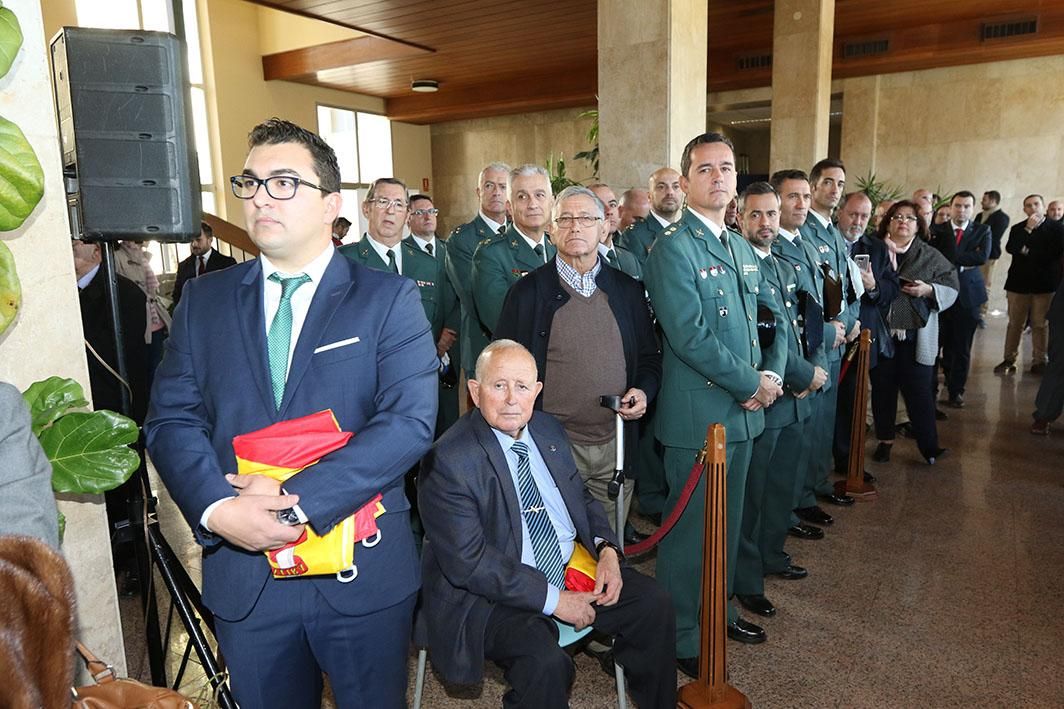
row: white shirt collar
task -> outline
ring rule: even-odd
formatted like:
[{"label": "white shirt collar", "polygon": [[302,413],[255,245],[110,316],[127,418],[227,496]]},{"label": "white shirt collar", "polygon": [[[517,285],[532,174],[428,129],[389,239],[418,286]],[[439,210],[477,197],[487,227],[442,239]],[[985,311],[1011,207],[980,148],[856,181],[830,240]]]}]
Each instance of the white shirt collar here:
[{"label": "white shirt collar", "polygon": [[96,275],[100,268],[100,264],[98,264],[80,278],[78,279],[77,284],[79,290],[83,289],[90,284]]},{"label": "white shirt collar", "polygon": [[755,254],[759,257],[759,259],[763,260],[769,256],[771,252],[766,252],[757,247],[753,247],[753,245],[751,245]]},{"label": "white shirt collar", "polygon": [[597,250],[601,256],[606,257],[611,250],[616,253],[616,244],[612,249],[604,244],[601,241],[598,245]]},{"label": "white shirt collar", "polygon": [[544,235],[539,242],[533,240],[525,234],[514,224],[514,229],[521,238],[527,243],[530,248],[534,250],[537,245],[543,245],[544,257],[544,263],[546,263],[546,257],[547,255],[545,246],[546,240],[546,235]]},{"label": "white shirt collar", "polygon": [[367,233],[363,236],[367,242],[375,251],[386,265],[390,262],[387,255],[389,249],[393,251],[395,255],[396,265],[399,273],[402,274],[402,250],[401,252],[402,241],[400,240],[395,246],[389,247],[380,242],[375,240],[372,236]]},{"label": "white shirt collar", "polygon": [[794,239],[798,237],[798,233],[796,229],[793,233],[787,230],[780,226],[779,230],[779,234],[785,238],[788,242],[793,243]]},{"label": "white shirt collar", "polygon": [[719,239],[723,231],[723,226],[718,225],[694,210],[688,207],[688,212],[708,227],[713,235]]},{"label": "white shirt collar", "polygon": [[506,225],[495,221],[486,215],[482,211],[478,211],[478,213],[481,218],[488,226],[492,231],[498,233],[500,229]]},{"label": "white shirt collar", "polygon": [[665,227],[670,225],[672,223],[659,215],[652,209],[649,211],[649,215],[651,215],[659,222],[661,226]]},{"label": "white shirt collar", "polygon": [[[310,277],[315,284],[319,284],[332,257],[335,249],[331,242],[328,245],[319,256],[306,265],[301,272]],[[299,275],[295,273],[285,273],[280,271],[264,254],[260,254],[260,259],[264,280],[267,280],[273,273],[277,272],[286,277]]]},{"label": "white shirt collar", "polygon": [[814,217],[820,224],[823,228],[827,229],[830,223],[830,221],[814,209],[810,208],[808,214]]},{"label": "white shirt collar", "polygon": [[967,221],[960,225],[957,224],[951,219],[949,223],[951,227],[954,231],[958,229],[965,231],[970,223]]},{"label": "white shirt collar", "polygon": [[427,238],[424,238],[411,233],[411,236],[418,245],[421,250],[424,251],[427,244],[432,244],[433,254],[434,256],[437,249],[435,236],[433,235]]}]

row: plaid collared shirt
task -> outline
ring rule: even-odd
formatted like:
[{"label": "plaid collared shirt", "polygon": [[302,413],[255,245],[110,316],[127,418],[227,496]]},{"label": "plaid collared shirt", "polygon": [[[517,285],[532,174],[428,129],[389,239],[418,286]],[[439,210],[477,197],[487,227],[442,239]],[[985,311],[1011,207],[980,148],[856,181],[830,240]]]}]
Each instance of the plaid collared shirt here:
[{"label": "plaid collared shirt", "polygon": [[601,258],[597,258],[594,266],[586,274],[581,274],[561,258],[556,258],[558,274],[564,281],[578,293],[586,298],[591,297],[597,289],[596,278],[601,269]]}]

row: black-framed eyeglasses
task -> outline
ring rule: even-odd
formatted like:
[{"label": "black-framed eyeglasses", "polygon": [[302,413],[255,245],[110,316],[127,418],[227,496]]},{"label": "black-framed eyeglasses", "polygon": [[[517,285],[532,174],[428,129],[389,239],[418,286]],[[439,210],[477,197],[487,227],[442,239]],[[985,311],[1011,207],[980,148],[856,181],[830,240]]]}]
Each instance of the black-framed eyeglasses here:
[{"label": "black-framed eyeglasses", "polygon": [[294,197],[300,185],[304,185],[318,190],[328,195],[330,191],[299,177],[290,175],[276,175],[262,179],[246,174],[229,177],[233,194],[240,199],[247,200],[253,198],[257,193],[260,186],[265,186],[268,196],[278,200],[288,200]]},{"label": "black-framed eyeglasses", "polygon": [[566,229],[572,228],[574,223],[583,228],[588,228],[596,224],[596,222],[601,221],[602,217],[584,216],[561,216],[554,220],[556,225],[561,228]]},{"label": "black-framed eyeglasses", "polygon": [[416,209],[411,211],[411,214],[415,216],[426,216],[430,215],[434,216],[439,213],[439,208],[428,208],[426,209]]}]

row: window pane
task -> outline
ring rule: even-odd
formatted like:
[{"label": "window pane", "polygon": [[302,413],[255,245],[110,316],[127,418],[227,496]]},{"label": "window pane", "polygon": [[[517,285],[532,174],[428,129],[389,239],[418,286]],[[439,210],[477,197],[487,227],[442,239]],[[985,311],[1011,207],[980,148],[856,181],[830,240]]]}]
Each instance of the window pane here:
[{"label": "window pane", "polygon": [[346,218],[351,222],[351,226],[343,243],[352,243],[361,239],[368,227],[368,223],[361,213],[361,204],[369,190],[361,187],[360,189],[341,189],[342,205],[339,215]]},{"label": "window pane", "polygon": [[185,31],[188,50],[188,58],[189,80],[191,84],[203,84],[202,53],[199,37],[199,30],[197,22],[197,15],[196,0],[184,0],[182,4]]},{"label": "window pane", "polygon": [[355,112],[348,110],[331,108],[324,106],[318,106],[318,133],[336,152],[342,182],[353,183],[360,182],[359,176],[356,134]]},{"label": "window pane", "polygon": [[140,21],[137,4],[137,0],[75,0],[76,13],[79,26],[110,29],[140,29]]},{"label": "window pane", "polygon": [[149,266],[156,275],[166,272],[163,266],[162,247],[160,243],[153,241],[149,241],[144,244],[146,251],[149,256]]},{"label": "window pane", "polygon": [[214,215],[217,215],[216,211],[216,205],[214,193],[211,191],[203,191],[201,194],[201,202],[202,212]]},{"label": "window pane", "polygon": [[210,184],[214,182],[213,177],[209,138],[205,93],[202,88],[193,86],[191,92],[192,115],[195,141],[201,184]]},{"label": "window pane", "polygon": [[170,15],[171,11],[171,5],[169,0],[141,0],[141,9],[143,29],[148,30],[166,32],[173,32],[173,26]]},{"label": "window pane", "polygon": [[390,122],[386,117],[359,112],[357,116],[358,128],[358,147],[361,182],[368,184],[381,177],[393,176],[391,132]]}]

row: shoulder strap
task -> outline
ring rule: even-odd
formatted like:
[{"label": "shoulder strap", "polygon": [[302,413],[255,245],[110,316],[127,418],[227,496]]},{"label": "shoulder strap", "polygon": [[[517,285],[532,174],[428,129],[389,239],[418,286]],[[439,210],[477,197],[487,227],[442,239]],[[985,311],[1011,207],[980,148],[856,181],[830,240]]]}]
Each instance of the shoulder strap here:
[{"label": "shoulder strap", "polygon": [[89,673],[97,684],[105,684],[116,680],[116,676],[113,668],[98,658],[85,646],[81,642],[76,642],[76,647],[77,651],[81,656]]}]

